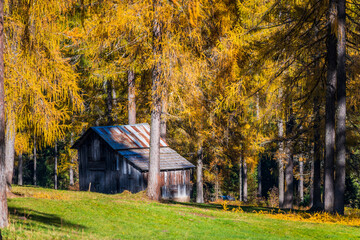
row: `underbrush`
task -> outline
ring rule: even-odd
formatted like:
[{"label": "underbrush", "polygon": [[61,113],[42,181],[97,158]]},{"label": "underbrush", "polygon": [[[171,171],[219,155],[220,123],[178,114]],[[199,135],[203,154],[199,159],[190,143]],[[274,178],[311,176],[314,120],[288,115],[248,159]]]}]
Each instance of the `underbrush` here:
[{"label": "underbrush", "polygon": [[[272,208],[269,208],[269,210],[254,210],[251,212],[260,215],[265,215],[275,219],[291,221],[298,221],[316,223],[329,223],[345,225],[350,226],[360,226],[360,209],[349,208],[345,208],[345,215],[333,214],[326,212],[310,212],[302,210],[284,210]],[[245,205],[238,201],[231,202],[230,206],[228,201],[217,201],[218,204],[221,204],[224,211],[230,211],[238,213],[243,213],[245,212],[241,206]]]}]

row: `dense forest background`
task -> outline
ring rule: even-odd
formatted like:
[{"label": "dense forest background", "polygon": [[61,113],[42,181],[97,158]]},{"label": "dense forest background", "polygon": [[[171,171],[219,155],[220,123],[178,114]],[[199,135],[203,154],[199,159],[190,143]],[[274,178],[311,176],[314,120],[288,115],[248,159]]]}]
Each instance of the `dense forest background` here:
[{"label": "dense forest background", "polygon": [[[6,156],[8,184],[35,185],[65,189],[76,189],[78,174],[77,153],[69,148],[90,126],[118,125],[151,122],[151,111],[161,97],[161,135],[175,150],[203,170],[204,199],[213,201],[226,194],[246,202],[291,208],[295,205],[322,208],[329,169],[327,127],[332,126],[335,140],[335,129],[342,129],[339,124],[346,119],[346,154],[345,205],[360,208],[360,150],[359,81],[360,5],[352,0],[346,2],[346,23],[341,29],[341,1],[308,0],[304,1],[258,0],[249,1],[173,0],[150,1],[112,0],[7,0],[4,5],[5,43]],[[343,86],[330,80],[334,61],[339,79],[346,79],[346,109],[340,108],[343,98],[336,91]],[[337,162],[341,146],[333,143],[332,178],[341,172]],[[346,35],[345,54],[341,55],[339,45]],[[341,78],[341,61],[345,61],[346,77]],[[197,195],[196,183],[200,178],[194,173],[194,199]],[[336,141],[342,139],[341,133],[336,132]],[[154,71],[159,83],[154,85]]]}]

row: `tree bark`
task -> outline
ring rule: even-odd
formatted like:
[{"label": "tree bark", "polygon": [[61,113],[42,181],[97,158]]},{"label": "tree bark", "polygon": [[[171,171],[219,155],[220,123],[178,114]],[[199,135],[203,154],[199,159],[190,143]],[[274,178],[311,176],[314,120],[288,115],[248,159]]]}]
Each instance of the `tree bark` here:
[{"label": "tree bark", "polygon": [[[112,80],[106,80],[106,92],[107,96],[106,99],[107,113],[108,125],[110,125],[114,124],[113,110],[114,106],[114,92],[115,94],[114,85],[114,81]],[[115,97],[116,99],[116,96]]]},{"label": "tree bark", "polygon": [[344,214],[344,206],[345,184],[345,174],[346,154],[346,150],[345,146],[346,142],[346,70],[345,68],[346,52],[346,1],[345,0],[338,0],[338,13],[337,22],[338,26],[337,59],[337,106],[336,113],[337,111],[336,142],[336,168],[335,183],[334,208],[335,212],[340,214]]},{"label": "tree bark", "polygon": [[200,149],[198,151],[197,170],[197,188],[196,202],[199,203],[204,203],[203,190],[203,158],[202,147],[200,147]]},{"label": "tree bark", "polygon": [[[71,157],[70,161],[69,174],[69,182],[70,186],[73,186],[74,184],[74,173],[73,168],[74,160],[72,156]],[[74,143],[73,136],[73,131],[71,134],[70,144],[72,147]]]},{"label": "tree bark", "polygon": [[243,162],[243,201],[246,202],[248,201],[248,185],[247,181],[248,183],[247,170],[247,166],[246,159],[244,159]]},{"label": "tree bark", "polygon": [[15,125],[15,115],[14,117],[12,113],[8,115],[8,117],[6,127],[6,134],[5,139],[6,137],[5,148],[6,175],[7,191],[11,193],[11,187],[13,176],[14,165],[15,151],[15,136],[16,132]]},{"label": "tree bark", "polygon": [[215,166],[215,200],[216,202],[219,198],[220,192],[219,177],[218,166]]},{"label": "tree bark", "polygon": [[33,154],[33,165],[34,163],[33,167],[34,171],[33,176],[33,180],[35,187],[37,184],[37,161],[36,146],[36,139],[34,135],[34,139]]},{"label": "tree bark", "polygon": [[[279,157],[278,161],[279,177],[278,181],[279,197],[279,207],[282,208],[284,203],[284,165],[283,167],[284,161],[284,143],[281,139],[281,141],[279,144]],[[281,118],[278,123],[279,138],[283,138],[284,132],[283,120]]]},{"label": "tree bark", "polygon": [[313,162],[313,167],[312,194],[312,204],[311,208],[314,210],[321,210],[323,209],[323,205],[321,199],[321,147],[320,126],[321,122],[320,109],[319,98],[315,96],[314,101],[314,139]]},{"label": "tree bark", "polygon": [[133,70],[129,70],[128,73],[128,121],[130,125],[135,124],[136,124],[136,99],[135,90],[136,92],[135,83],[135,75]]},{"label": "tree bark", "polygon": [[[258,166],[257,171],[258,169],[258,197],[262,197],[262,173],[261,158],[259,158]],[[260,117],[259,94],[257,92],[256,99],[256,118],[259,123]]]},{"label": "tree bark", "polygon": [[334,208],[334,157],[335,135],[335,102],[337,66],[337,60],[336,47],[337,41],[335,33],[336,11],[336,0],[329,0],[329,22],[328,26],[327,47],[327,78],[326,91],[325,122],[325,152],[324,175],[324,210],[329,212],[333,212]]},{"label": "tree bark", "polygon": [[300,202],[302,203],[304,200],[304,174],[303,176],[304,172],[304,163],[302,157],[302,155],[301,155],[299,163],[299,171],[300,175],[299,182],[299,192]]},{"label": "tree bark", "polygon": [[291,153],[291,146],[288,145],[291,143],[287,143],[286,152],[287,158],[285,168],[285,182],[286,188],[284,196],[284,201],[283,208],[290,209],[294,208],[293,207],[293,187],[294,189],[293,182],[293,157]]},{"label": "tree bark", "polygon": [[[286,144],[286,151],[285,149],[286,155],[285,176],[285,182],[286,188],[284,196],[284,203],[283,208],[290,209],[294,208],[293,207],[293,196],[294,188],[293,179],[294,181],[293,171],[294,167],[293,162],[293,148],[292,144],[293,144],[291,140],[288,140]],[[291,107],[290,108],[290,114],[288,122],[287,120],[286,128],[287,136],[289,136],[292,132],[295,122]]]},{"label": "tree bark", "polygon": [[150,145],[150,152],[148,180],[148,185],[147,194],[150,199],[155,200],[160,200],[160,145],[161,109],[162,106],[161,101],[161,61],[160,57],[162,50],[161,41],[162,35],[162,24],[158,18],[158,9],[160,6],[160,0],[153,0],[154,15],[153,28],[153,45],[154,65],[152,71],[152,99],[153,103],[151,115]]},{"label": "tree bark", "polygon": [[22,154],[19,154],[18,159],[18,185],[22,186],[23,184],[23,159]]},{"label": "tree bark", "polygon": [[262,168],[261,170],[262,166],[261,159],[259,159],[258,166],[258,194],[257,192],[258,197],[262,197]]},{"label": "tree bark", "polygon": [[54,147],[55,152],[54,159],[54,189],[57,190],[58,188],[58,179],[57,168],[58,162],[57,164],[58,160],[58,156],[57,156],[58,154],[57,143],[55,143],[55,149]]},{"label": "tree bark", "polygon": [[239,201],[243,201],[243,173],[242,175],[243,171],[243,161],[242,156],[240,156],[239,161]]},{"label": "tree bark", "polygon": [[161,126],[161,134],[160,132],[161,138],[165,141],[166,141],[167,127],[167,118],[166,120],[167,109],[165,101],[163,101],[162,104],[162,109]]},{"label": "tree bark", "polygon": [[8,226],[8,208],[7,204],[6,183],[6,174],[5,169],[6,165],[5,158],[5,100],[4,77],[4,47],[5,43],[4,30],[4,0],[0,0],[0,228],[4,228],[4,227]]}]

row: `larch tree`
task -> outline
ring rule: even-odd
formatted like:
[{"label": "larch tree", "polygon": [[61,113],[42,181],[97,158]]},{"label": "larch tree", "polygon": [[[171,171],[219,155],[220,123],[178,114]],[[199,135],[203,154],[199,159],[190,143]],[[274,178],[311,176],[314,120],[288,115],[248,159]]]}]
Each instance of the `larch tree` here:
[{"label": "larch tree", "polygon": [[346,71],[345,67],[346,57],[346,0],[338,0],[337,5],[337,74],[337,90],[336,94],[337,98],[336,113],[337,111],[336,124],[336,166],[334,200],[334,211],[340,214],[344,214],[345,190],[345,178],[346,148]]},{"label": "larch tree", "polygon": [[4,228],[4,227],[8,226],[8,209],[7,205],[6,182],[6,175],[5,168],[6,170],[5,153],[5,98],[4,79],[5,73],[4,58],[5,36],[4,11],[4,1],[2,0],[0,3],[0,228]]},{"label": "larch tree", "polygon": [[325,127],[325,151],[324,174],[324,210],[326,211],[333,212],[334,208],[334,171],[335,149],[335,111],[336,89],[337,63],[337,56],[336,49],[337,43],[336,30],[336,14],[337,8],[335,0],[329,0],[328,25],[327,48],[327,72],[326,95],[326,104]]},{"label": "larch tree", "polygon": [[150,151],[149,164],[148,183],[147,194],[150,199],[156,200],[160,199],[160,141],[161,115],[162,108],[161,95],[162,68],[160,56],[162,55],[162,45],[163,23],[160,18],[161,0],[153,0],[154,15],[153,16],[153,52],[154,62],[151,76],[152,78],[152,105],[151,118],[150,141]]}]

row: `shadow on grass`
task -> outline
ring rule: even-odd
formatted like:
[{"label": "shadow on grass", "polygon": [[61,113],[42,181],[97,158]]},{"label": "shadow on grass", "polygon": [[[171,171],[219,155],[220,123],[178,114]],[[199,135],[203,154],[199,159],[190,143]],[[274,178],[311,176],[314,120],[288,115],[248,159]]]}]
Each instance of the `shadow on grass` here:
[{"label": "shadow on grass", "polygon": [[32,209],[13,207],[9,207],[8,209],[10,214],[14,217],[15,215],[17,218],[17,220],[22,220],[22,222],[26,225],[30,223],[30,222],[34,222],[41,223],[50,227],[65,228],[66,228],[79,230],[87,228],[85,226],[73,223],[69,221],[63,219],[56,215],[40,212]]},{"label": "shadow on grass", "polygon": [[[263,212],[276,213],[283,212],[281,213],[288,212],[306,212],[308,211],[298,210],[294,210],[274,208],[270,207],[250,206],[240,206],[243,211],[249,213],[253,213],[263,211]],[[221,204],[210,203],[206,203],[200,204],[202,203],[182,202],[169,201],[165,203],[171,204],[180,205],[205,209],[209,209],[216,210],[216,209],[221,210],[224,208]],[[226,206],[230,210],[234,209],[240,207],[236,205],[231,205],[231,202],[228,202]]]}]

